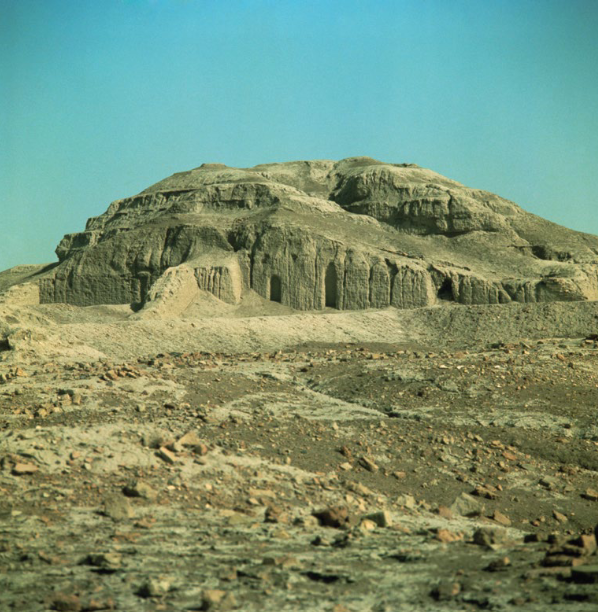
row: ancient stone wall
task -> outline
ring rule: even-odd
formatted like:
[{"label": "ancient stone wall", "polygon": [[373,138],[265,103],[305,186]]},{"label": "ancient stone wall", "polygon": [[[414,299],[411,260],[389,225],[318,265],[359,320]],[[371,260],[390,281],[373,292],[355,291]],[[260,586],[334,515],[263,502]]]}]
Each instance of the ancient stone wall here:
[{"label": "ancient stone wall", "polygon": [[[251,275],[251,288],[266,299],[273,299],[298,310],[322,309],[327,306],[343,310],[392,307],[409,308],[431,305],[436,301],[434,286],[430,274],[423,267],[411,262],[383,258],[376,254],[320,238],[296,233],[285,234],[284,239],[275,233],[269,233],[258,240],[252,254]],[[272,293],[273,282],[277,291]]]}]

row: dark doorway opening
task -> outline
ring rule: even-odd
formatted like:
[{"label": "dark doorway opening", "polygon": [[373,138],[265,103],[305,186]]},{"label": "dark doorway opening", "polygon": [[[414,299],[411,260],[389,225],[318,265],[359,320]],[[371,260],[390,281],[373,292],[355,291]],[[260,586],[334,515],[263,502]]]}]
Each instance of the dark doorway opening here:
[{"label": "dark doorway opening", "polygon": [[449,279],[445,279],[442,284],[438,291],[437,296],[439,300],[449,301],[453,301],[452,281]]},{"label": "dark doorway opening", "polygon": [[325,277],[325,307],[338,308],[337,290],[338,276],[334,264],[330,263],[328,266]]},{"label": "dark doorway opening", "polygon": [[274,275],[271,277],[270,288],[270,300],[281,303],[282,299],[282,293],[281,280],[278,275]]}]

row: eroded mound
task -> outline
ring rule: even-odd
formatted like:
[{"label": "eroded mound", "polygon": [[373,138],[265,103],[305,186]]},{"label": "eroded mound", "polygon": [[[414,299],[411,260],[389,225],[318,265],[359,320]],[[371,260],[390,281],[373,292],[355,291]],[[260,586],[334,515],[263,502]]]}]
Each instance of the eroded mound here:
[{"label": "eroded mound", "polygon": [[153,312],[180,314],[205,291],[228,304],[238,304],[251,289],[264,298],[298,310],[326,309],[407,308],[433,305],[445,301],[473,304],[591,300],[598,299],[598,238],[566,229],[527,213],[513,203],[485,191],[471,189],[431,171],[411,164],[388,164],[362,157],[339,161],[312,161],[262,165],[243,170],[213,163],[169,177],[135,196],[113,202],[104,214],[89,220],[84,232],[66,235],[56,249],[60,264],[28,276],[12,275],[22,289],[12,290],[11,301],[22,295],[23,302],[64,303],[84,306],[102,304],[138,304]]}]

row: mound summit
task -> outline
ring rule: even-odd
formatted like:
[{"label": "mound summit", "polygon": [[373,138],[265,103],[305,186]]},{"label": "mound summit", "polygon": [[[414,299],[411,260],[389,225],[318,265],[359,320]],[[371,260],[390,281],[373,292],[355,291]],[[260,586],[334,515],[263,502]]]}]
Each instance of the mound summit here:
[{"label": "mound summit", "polygon": [[3,275],[4,289],[28,303],[65,303],[83,306],[102,304],[137,304],[145,309],[183,310],[205,291],[232,305],[252,290],[264,298],[298,310],[426,307],[447,301],[468,304],[597,300],[598,296],[598,238],[570,230],[528,213],[513,203],[489,192],[473,189],[417,165],[384,163],[364,156],[335,161],[322,160],[267,164],[241,170],[214,163],[168,177],[134,196],[113,202],[104,214],[89,219],[83,232],[65,235],[56,250],[60,263],[30,273],[24,266]]}]

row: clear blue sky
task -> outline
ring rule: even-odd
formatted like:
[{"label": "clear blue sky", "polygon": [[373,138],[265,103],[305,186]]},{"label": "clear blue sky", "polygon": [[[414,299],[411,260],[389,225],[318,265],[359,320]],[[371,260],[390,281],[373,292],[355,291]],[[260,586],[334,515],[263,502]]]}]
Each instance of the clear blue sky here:
[{"label": "clear blue sky", "polygon": [[389,162],[414,162],[472,186],[494,191],[533,212],[570,227],[598,234],[598,0],[0,0],[0,270],[17,264],[55,261],[54,249],[63,234],[83,229],[87,217],[102,213],[112,200],[131,195],[168,175],[211,161],[243,167],[268,162],[367,155]]}]

